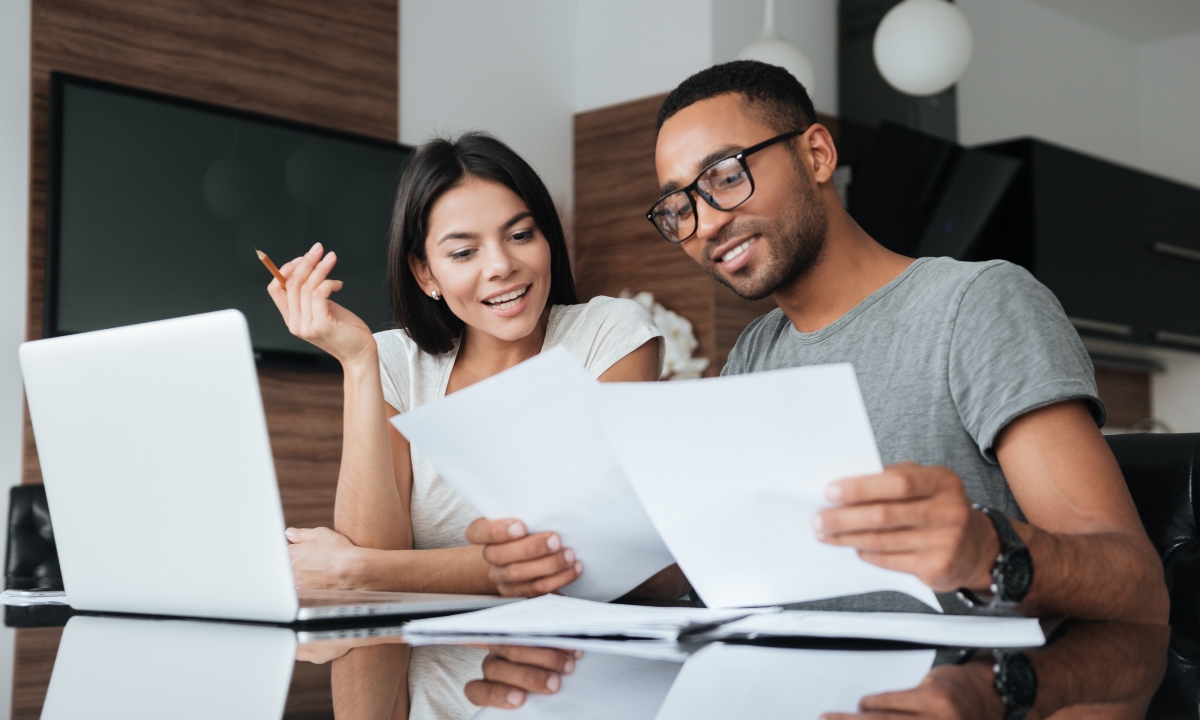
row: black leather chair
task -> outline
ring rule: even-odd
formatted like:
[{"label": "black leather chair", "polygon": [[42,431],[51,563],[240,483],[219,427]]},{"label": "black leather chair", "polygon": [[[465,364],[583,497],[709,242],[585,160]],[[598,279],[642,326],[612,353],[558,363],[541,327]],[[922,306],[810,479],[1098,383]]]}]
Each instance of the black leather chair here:
[{"label": "black leather chair", "polygon": [[6,589],[35,590],[62,590],[63,586],[54,537],[45,491],[43,485],[25,485],[11,488],[6,559]]},{"label": "black leather chair", "polygon": [[1143,434],[1109,435],[1108,440],[1124,476],[1144,526],[1162,559],[1171,602],[1170,617],[1172,636],[1166,677],[1151,705],[1147,718],[1198,718],[1200,702],[1200,538],[1197,527],[1197,460],[1200,453],[1200,434]]}]

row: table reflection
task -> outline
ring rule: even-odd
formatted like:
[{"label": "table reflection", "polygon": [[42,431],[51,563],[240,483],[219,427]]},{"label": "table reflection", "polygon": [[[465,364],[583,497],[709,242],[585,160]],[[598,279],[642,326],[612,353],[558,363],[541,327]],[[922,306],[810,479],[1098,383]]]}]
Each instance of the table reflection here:
[{"label": "table reflection", "polygon": [[[336,718],[513,718],[640,718],[666,720],[741,717],[770,718],[850,718],[870,710],[870,717],[1000,718],[1004,713],[993,683],[993,658],[989,652],[918,649],[841,649],[831,642],[820,648],[717,643],[697,648],[632,641],[554,641],[523,639],[520,645],[496,646],[490,655],[485,646],[433,645],[411,648],[398,636],[339,641],[299,650],[300,658],[311,652],[333,658],[332,686]],[[1039,692],[1032,718],[1143,718],[1166,667],[1168,627],[1103,623],[1069,623],[1054,630],[1048,646],[1027,652],[1038,676]],[[485,662],[494,665],[485,683],[496,688],[535,687],[548,672],[536,663],[511,662],[513,647],[536,648],[550,644],[568,652],[583,651],[552,694],[528,693],[519,709],[476,708],[467,698],[483,677]],[[469,659],[476,664],[467,672],[451,672]]]},{"label": "table reflection", "polygon": [[[286,628],[212,622],[76,616],[64,629],[41,718],[119,717],[140,720],[165,717],[276,720],[283,715],[295,661],[329,667],[333,710],[337,720],[378,719],[611,718],[661,720],[741,717],[846,719],[870,710],[870,717],[1001,718],[1002,708],[993,686],[992,653],[825,641],[791,645],[733,644],[684,645],[648,641],[512,638],[507,646],[488,645],[488,638],[425,639],[415,648],[404,640],[402,626],[299,632]],[[1076,622],[1053,629],[1047,646],[1027,652],[1038,678],[1037,703],[1029,718],[1141,718],[1184,716],[1164,711],[1172,678],[1150,705],[1167,666],[1169,629],[1163,626]],[[518,709],[478,708],[502,700],[519,687],[538,691],[520,693]],[[1193,718],[1196,710],[1194,692],[1184,704]]]}]

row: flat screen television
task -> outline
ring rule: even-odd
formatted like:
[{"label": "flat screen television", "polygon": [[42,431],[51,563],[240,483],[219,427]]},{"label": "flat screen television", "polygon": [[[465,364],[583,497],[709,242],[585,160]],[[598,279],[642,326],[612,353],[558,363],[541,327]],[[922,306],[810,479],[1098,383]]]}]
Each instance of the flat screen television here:
[{"label": "flat screen television", "polygon": [[235,307],[246,316],[259,361],[331,366],[337,364],[320,350],[290,334],[265,289],[271,278],[254,253],[259,248],[280,264],[299,255],[319,240],[340,256],[332,276],[346,283],[333,299],[361,317],[374,330],[386,329],[391,317],[386,281],[385,252],[396,186],[412,148],[380,140],[57,73],[52,76],[49,166],[45,335],[51,337]]}]

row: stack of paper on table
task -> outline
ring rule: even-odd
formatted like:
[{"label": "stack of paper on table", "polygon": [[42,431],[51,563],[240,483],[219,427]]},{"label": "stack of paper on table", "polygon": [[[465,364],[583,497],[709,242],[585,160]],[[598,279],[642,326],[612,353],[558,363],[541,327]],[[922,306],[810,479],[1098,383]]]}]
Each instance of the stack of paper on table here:
[{"label": "stack of paper on table", "polygon": [[404,636],[501,635],[595,637],[620,637],[662,640],[675,640],[683,634],[710,628],[731,620],[742,618],[752,613],[778,611],[775,607],[766,610],[653,607],[602,603],[554,595],[545,596],[464,614],[416,620],[404,625]]},{"label": "stack of paper on table", "polygon": [[958,616],[912,613],[863,612],[787,611],[782,613],[754,615],[724,624],[703,634],[705,640],[780,638],[820,638],[884,640],[937,646],[983,648],[1038,647],[1046,642],[1038,619],[977,616]]},{"label": "stack of paper on table", "polygon": [[[518,637],[599,638],[615,637],[669,641],[808,637],[812,638],[869,639],[951,647],[1032,647],[1044,644],[1044,637],[1037,619],[906,613],[872,613],[809,611],[782,611],[778,608],[742,609],[720,609],[635,606],[595,602],[553,595],[546,596],[464,614],[411,621],[403,627],[404,636],[415,644],[452,641],[486,644],[504,636],[506,645]],[[566,641],[558,646],[579,647]],[[665,657],[657,651],[652,657]]]}]

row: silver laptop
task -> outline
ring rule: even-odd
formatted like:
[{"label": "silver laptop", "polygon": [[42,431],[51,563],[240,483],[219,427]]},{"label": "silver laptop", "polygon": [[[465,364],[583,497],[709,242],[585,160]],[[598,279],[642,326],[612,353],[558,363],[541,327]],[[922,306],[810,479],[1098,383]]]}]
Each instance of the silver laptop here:
[{"label": "silver laptop", "polygon": [[52,519],[67,598],[76,610],[215,618],[284,623],[365,615],[410,615],[479,609],[509,601],[500,597],[352,591],[296,591],[293,584],[283,516],[247,324],[240,312],[231,310],[25,343],[19,349],[26,394]]}]

